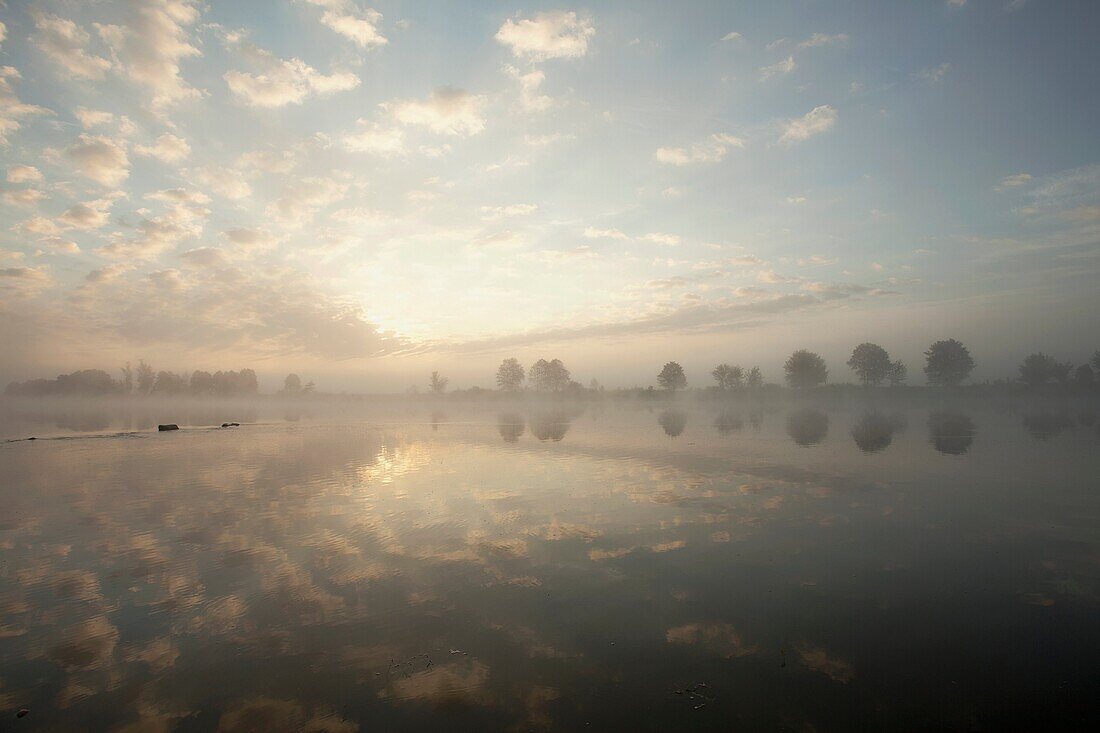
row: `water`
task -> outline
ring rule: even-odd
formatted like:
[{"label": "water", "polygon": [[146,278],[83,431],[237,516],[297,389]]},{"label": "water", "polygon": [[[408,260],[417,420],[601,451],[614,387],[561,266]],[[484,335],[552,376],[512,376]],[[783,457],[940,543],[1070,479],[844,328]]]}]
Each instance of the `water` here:
[{"label": "water", "polygon": [[173,434],[149,431],[150,418],[6,416],[2,435],[40,437],[0,447],[0,730],[351,731],[488,730],[1095,730],[1100,643],[1099,434],[1091,413],[899,407],[771,405],[464,409],[420,405],[372,415],[249,415],[255,422],[227,430],[188,426]]}]

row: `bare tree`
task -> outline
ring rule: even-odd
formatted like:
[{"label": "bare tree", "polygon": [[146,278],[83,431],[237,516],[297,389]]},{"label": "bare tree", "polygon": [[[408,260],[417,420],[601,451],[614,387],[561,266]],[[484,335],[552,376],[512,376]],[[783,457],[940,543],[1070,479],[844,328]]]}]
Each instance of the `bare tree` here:
[{"label": "bare tree", "polygon": [[891,362],[889,370],[887,374],[887,379],[892,387],[897,387],[903,385],[907,380],[907,369],[904,363],[899,360]]},{"label": "bare tree", "polygon": [[155,373],[151,366],[147,364],[142,360],[139,360],[136,375],[136,380],[137,392],[141,394],[146,395],[152,392],[155,382]]},{"label": "bare tree", "polygon": [[132,393],[134,388],[134,376],[130,361],[127,361],[121,369],[122,377],[122,389],[123,393],[128,395]]},{"label": "bare tree", "polygon": [[441,376],[438,371],[432,371],[429,382],[429,387],[434,394],[441,394],[446,391],[449,380],[445,377]]},{"label": "bare tree", "polygon": [[753,366],[749,371],[747,376],[746,383],[750,389],[756,389],[762,387],[764,382],[761,370],[758,366]]}]

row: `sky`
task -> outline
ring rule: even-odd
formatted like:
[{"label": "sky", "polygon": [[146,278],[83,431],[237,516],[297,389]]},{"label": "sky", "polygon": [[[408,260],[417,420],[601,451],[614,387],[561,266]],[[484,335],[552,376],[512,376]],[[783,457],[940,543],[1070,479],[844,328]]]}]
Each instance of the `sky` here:
[{"label": "sky", "polygon": [[834,382],[853,379],[844,363],[856,343],[874,340],[905,362],[918,385],[924,350],[933,340],[956,337],[971,347],[978,380],[1013,376],[1024,355],[1039,350],[1078,364],[1100,347],[1100,43],[1100,6],[1090,1],[996,0],[567,3],[296,0],[252,2],[8,0],[0,8],[0,382],[145,360],[162,370],[254,368],[268,389],[292,369],[327,390],[400,391],[439,368],[456,387],[490,386],[501,359],[562,358],[577,380],[615,386],[652,385],[664,361],[683,363],[691,386],[706,386],[714,363],[760,365],[767,380],[780,381],[782,360],[798,347],[822,353]]}]

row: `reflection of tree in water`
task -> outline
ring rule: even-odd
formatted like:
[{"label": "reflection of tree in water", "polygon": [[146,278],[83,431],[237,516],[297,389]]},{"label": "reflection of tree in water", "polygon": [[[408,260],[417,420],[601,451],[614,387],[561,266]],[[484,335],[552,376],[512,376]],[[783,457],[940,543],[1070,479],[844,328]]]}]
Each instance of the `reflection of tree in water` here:
[{"label": "reflection of tree in water", "polygon": [[961,413],[946,411],[936,411],[929,414],[928,423],[930,441],[937,451],[951,455],[962,455],[968,450],[973,441],[975,433],[975,426],[971,418]]},{"label": "reflection of tree in water", "polygon": [[666,435],[670,437],[678,437],[686,427],[687,419],[686,413],[678,410],[671,409],[663,411],[659,416],[658,422],[663,429]]},{"label": "reflection of tree in water", "polygon": [[749,423],[753,430],[760,430],[763,425],[764,416],[762,410],[749,411],[748,419]]},{"label": "reflection of tree in water", "polygon": [[1023,416],[1023,424],[1028,431],[1035,439],[1044,441],[1054,437],[1073,426],[1073,421],[1068,415],[1055,413],[1034,413]]},{"label": "reflection of tree in water", "polygon": [[570,416],[562,411],[553,411],[549,412],[535,413],[530,420],[530,428],[533,435],[540,441],[552,440],[556,442],[562,440],[570,427]]},{"label": "reflection of tree in water", "polygon": [[431,415],[430,423],[433,431],[438,429],[439,425],[448,421],[447,415],[442,410],[434,410]]},{"label": "reflection of tree in water", "polygon": [[731,411],[721,411],[715,420],[714,426],[720,435],[727,435],[731,433],[741,431],[745,425],[739,414]]},{"label": "reflection of tree in water", "polygon": [[498,428],[501,436],[505,442],[513,443],[518,441],[525,431],[525,421],[523,416],[517,413],[503,413],[498,416]]},{"label": "reflection of tree in water", "polygon": [[865,413],[853,427],[850,434],[861,451],[872,453],[882,451],[891,444],[895,432],[903,427],[902,421],[896,418],[887,416],[873,410]]},{"label": "reflection of tree in water", "polygon": [[829,421],[828,417],[823,411],[812,408],[805,408],[793,412],[787,417],[787,433],[797,445],[806,447],[820,443],[826,437]]}]

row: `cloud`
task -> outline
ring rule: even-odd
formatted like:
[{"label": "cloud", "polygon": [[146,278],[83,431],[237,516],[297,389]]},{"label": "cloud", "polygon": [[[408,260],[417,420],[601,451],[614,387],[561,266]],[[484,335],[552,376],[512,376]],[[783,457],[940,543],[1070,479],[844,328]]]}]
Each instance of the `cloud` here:
[{"label": "cloud", "polygon": [[342,142],[346,149],[352,152],[358,152],[372,154],[384,157],[388,157],[405,153],[404,132],[398,127],[392,125],[386,126],[360,118],[358,122],[362,129],[358,132],[346,135],[342,138]]},{"label": "cloud", "polygon": [[68,209],[56,219],[68,227],[83,230],[96,229],[101,227],[109,221],[109,210],[114,202],[114,198],[104,198],[98,200],[75,204]]},{"label": "cloud", "polygon": [[578,58],[586,55],[590,38],[595,34],[595,28],[588,19],[580,18],[572,11],[538,12],[533,19],[506,20],[494,37],[497,41],[509,47],[516,57],[536,62],[557,58]]},{"label": "cloud", "polygon": [[553,106],[554,101],[551,97],[539,94],[539,90],[545,79],[545,74],[540,70],[534,70],[524,74],[513,66],[505,66],[503,71],[520,83],[520,92],[519,105],[520,109],[526,112],[532,112],[543,111]]},{"label": "cloud", "polygon": [[2,66],[0,70],[0,145],[7,145],[9,136],[20,129],[22,119],[27,117],[52,114],[51,110],[35,105],[21,102],[15,93],[10,81],[22,79],[20,73],[14,68],[10,66]]},{"label": "cloud", "polygon": [[221,267],[226,265],[230,262],[230,258],[223,250],[213,247],[201,247],[189,250],[180,254],[179,258],[189,265],[200,267]]},{"label": "cloud", "polygon": [[145,213],[133,227],[133,234],[128,237],[121,235],[115,237],[107,244],[96,250],[101,254],[114,257],[136,259],[151,259],[182,242],[200,238],[202,234],[204,223],[211,213],[205,205],[210,199],[200,192],[183,189],[170,189],[149,194],[145,198],[164,204],[164,212],[153,217]]},{"label": "cloud", "polygon": [[317,211],[343,198],[348,186],[330,178],[318,177],[310,177],[293,182],[285,188],[282,196],[268,206],[266,210],[267,215],[275,218],[288,226],[297,227],[310,220]]},{"label": "cloud", "polygon": [[9,204],[26,208],[30,208],[36,206],[39,201],[46,197],[45,193],[37,189],[28,188],[5,191],[3,195],[4,201]]},{"label": "cloud", "polygon": [[917,72],[916,78],[930,84],[934,84],[942,81],[950,68],[950,63],[944,63],[934,67],[930,67]]},{"label": "cloud", "polygon": [[184,100],[198,98],[201,93],[187,84],[182,77],[180,64],[183,59],[201,55],[200,51],[190,43],[187,28],[198,20],[199,12],[192,0],[133,0],[137,11],[128,13],[129,22],[125,25],[95,25],[99,34],[111,49],[118,64],[130,80],[152,91],[152,110],[160,112],[163,108]]},{"label": "cloud", "polygon": [[483,206],[480,208],[482,220],[488,222],[497,221],[502,219],[529,215],[537,210],[538,206],[534,204],[512,204],[504,206]]},{"label": "cloud", "polygon": [[35,167],[27,165],[16,165],[8,168],[6,179],[8,183],[28,183],[41,181],[43,177],[40,171]]},{"label": "cloud", "polygon": [[870,297],[893,295],[897,295],[897,291],[890,291],[875,287],[861,285],[853,283],[832,283],[810,282],[802,285],[801,289],[814,294],[826,300],[842,299],[862,295]]},{"label": "cloud", "polygon": [[391,111],[395,120],[406,125],[423,126],[437,133],[452,135],[473,135],[482,131],[486,123],[480,112],[485,99],[462,90],[449,87],[443,87],[433,91],[426,100],[405,100],[386,103],[383,107]]},{"label": "cloud", "polygon": [[796,67],[796,63],[792,55],[787,58],[769,66],[761,67],[759,70],[761,78],[766,79],[779,75],[785,75],[791,73]]},{"label": "cloud", "polygon": [[300,104],[308,97],[315,95],[321,96],[356,88],[360,83],[359,77],[350,72],[338,72],[328,75],[322,74],[298,58],[280,59],[265,50],[234,38],[233,40],[238,51],[258,69],[256,74],[234,70],[226,72],[223,76],[231,93],[240,101],[250,106],[262,108],[277,108],[292,104]]},{"label": "cloud", "polygon": [[186,158],[190,153],[190,147],[184,139],[169,133],[158,136],[153,146],[146,146],[138,145],[133,150],[139,155],[157,158],[166,163],[177,163]]},{"label": "cloud", "polygon": [[838,116],[837,111],[829,105],[822,105],[815,108],[802,117],[790,120],[784,125],[782,134],[779,139],[779,143],[786,144],[795,143],[804,141],[813,136],[827,131],[835,126]]},{"label": "cloud", "polygon": [[30,12],[34,21],[36,32],[32,37],[35,47],[51,59],[64,73],[66,77],[95,80],[102,79],[111,67],[111,62],[107,59],[89,53],[85,50],[92,37],[70,20],[33,8]]},{"label": "cloud", "polygon": [[252,194],[252,188],[241,172],[231,168],[224,168],[213,166],[209,166],[192,171],[189,175],[199,184],[207,187],[216,194],[234,201],[246,198]]},{"label": "cloud", "polygon": [[658,244],[664,246],[677,246],[681,241],[679,236],[675,235],[657,232],[652,232],[641,237],[642,240]]},{"label": "cloud", "polygon": [[321,19],[322,23],[337,33],[351,40],[361,47],[369,49],[385,45],[389,42],[379,31],[377,27],[382,18],[382,14],[370,8],[360,11],[350,0],[306,0],[307,3],[324,8]]},{"label": "cloud", "polygon": [[0,268],[0,278],[10,281],[23,281],[37,283],[45,283],[51,281],[48,272],[45,268],[35,268],[22,266],[18,267]]},{"label": "cloud", "polygon": [[743,39],[741,33],[735,31],[731,31],[721,38],[721,41],[739,41]]},{"label": "cloud", "polygon": [[797,48],[804,49],[818,47],[835,44],[843,44],[848,42],[848,35],[843,33],[833,35],[829,35],[820,33],[814,33],[810,38],[798,44]]},{"label": "cloud", "polygon": [[235,246],[245,250],[250,250],[267,248],[275,244],[276,238],[269,232],[263,229],[239,228],[233,228],[222,232],[226,239]]},{"label": "cloud", "polygon": [[1002,191],[1023,186],[1032,180],[1032,176],[1026,172],[1007,176],[1001,180],[999,184],[995,187],[995,191]]},{"label": "cloud", "polygon": [[584,237],[590,239],[603,239],[628,240],[632,239],[628,235],[617,229],[600,229],[593,227],[585,227],[583,234]]},{"label": "cloud", "polygon": [[796,276],[786,276],[771,270],[761,270],[756,273],[756,278],[759,282],[769,284],[788,284],[802,282],[803,278]]},{"label": "cloud", "polygon": [[681,166],[697,163],[704,163],[717,162],[723,159],[731,147],[744,148],[744,141],[740,138],[725,134],[714,134],[703,141],[692,145],[690,149],[682,148],[658,148],[654,155],[657,161],[665,164]]},{"label": "cloud", "polygon": [[120,142],[107,137],[82,133],[73,144],[65,150],[64,155],[82,175],[106,186],[116,187],[129,177],[129,160],[125,148]]}]

